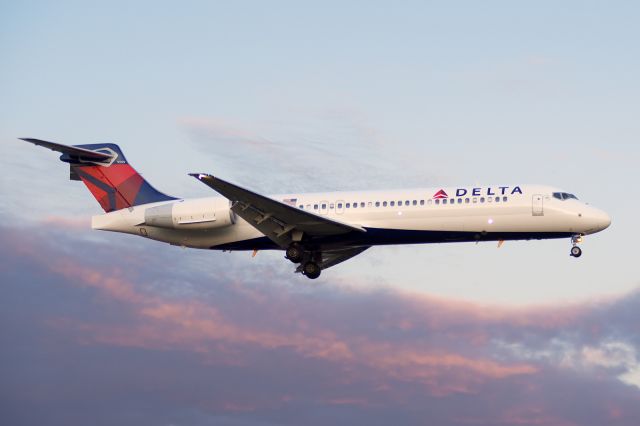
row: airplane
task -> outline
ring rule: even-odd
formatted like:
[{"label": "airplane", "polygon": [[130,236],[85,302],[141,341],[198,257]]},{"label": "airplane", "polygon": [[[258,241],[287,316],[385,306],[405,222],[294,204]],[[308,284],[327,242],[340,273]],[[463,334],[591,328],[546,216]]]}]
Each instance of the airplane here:
[{"label": "airplane", "polygon": [[385,191],[368,191],[262,195],[207,173],[189,174],[220,194],[206,198],[184,199],[167,195],[155,189],[129,164],[118,146],[110,143],[97,144],[67,145],[30,138],[20,138],[24,141],[62,153],[60,160],[70,165],[70,180],[82,180],[106,213],[92,217],[92,229],[132,234],[182,247],[228,251],[253,250],[284,250],[285,258],[297,265],[295,271],[311,279],[319,278],[321,271],[350,259],[373,246],[407,244],[498,241],[498,247],[506,240],[554,239],[569,238],[571,242],[570,255],[576,258],[583,254],[579,245],[585,236],[606,229],[612,221],[607,213],[580,201],[575,195],[550,186],[522,184],[431,188]]}]

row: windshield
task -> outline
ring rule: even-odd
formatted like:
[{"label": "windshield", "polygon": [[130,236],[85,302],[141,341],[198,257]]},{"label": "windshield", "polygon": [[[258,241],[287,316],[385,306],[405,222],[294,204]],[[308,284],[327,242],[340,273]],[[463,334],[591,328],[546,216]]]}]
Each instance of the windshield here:
[{"label": "windshield", "polygon": [[573,194],[562,192],[554,192],[553,195],[553,197],[560,200],[564,200],[573,199],[578,200],[578,198]]}]

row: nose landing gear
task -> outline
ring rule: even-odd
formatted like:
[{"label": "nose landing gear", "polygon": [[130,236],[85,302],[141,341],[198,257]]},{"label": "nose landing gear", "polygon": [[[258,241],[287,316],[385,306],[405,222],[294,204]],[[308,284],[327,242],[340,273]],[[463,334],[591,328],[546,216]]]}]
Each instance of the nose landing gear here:
[{"label": "nose landing gear", "polygon": [[570,255],[573,257],[577,258],[581,256],[582,252],[581,248],[576,245],[580,243],[584,240],[583,239],[582,235],[575,235],[571,237],[572,247],[570,251]]}]

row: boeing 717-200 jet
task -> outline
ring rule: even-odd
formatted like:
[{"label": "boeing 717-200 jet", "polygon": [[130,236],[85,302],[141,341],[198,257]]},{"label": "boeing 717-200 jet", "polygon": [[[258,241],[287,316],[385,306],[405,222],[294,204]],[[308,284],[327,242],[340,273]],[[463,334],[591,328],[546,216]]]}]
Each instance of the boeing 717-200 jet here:
[{"label": "boeing 717-200 jet", "polygon": [[129,165],[119,147],[114,144],[91,144],[70,146],[26,137],[22,140],[62,153],[60,160],[70,165],[70,179],[83,181],[106,213],[92,217],[92,229],[133,234],[183,247],[219,250],[283,250],[287,259],[297,265],[296,271],[312,279],[319,277],[321,271],[351,258],[376,245],[494,241],[568,238],[571,242],[570,256],[580,257],[582,252],[578,245],[586,235],[602,231],[610,225],[610,218],[605,212],[582,202],[573,194],[548,186],[522,184],[426,188],[407,190],[312,193],[265,196],[206,173],[192,173],[194,177],[221,195],[194,199],[181,199],[159,192]]}]

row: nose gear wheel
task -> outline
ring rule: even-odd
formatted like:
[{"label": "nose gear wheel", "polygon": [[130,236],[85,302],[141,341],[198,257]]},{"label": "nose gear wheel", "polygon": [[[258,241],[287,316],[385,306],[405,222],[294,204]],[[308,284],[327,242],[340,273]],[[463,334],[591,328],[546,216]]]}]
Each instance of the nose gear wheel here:
[{"label": "nose gear wheel", "polygon": [[577,258],[581,256],[582,255],[582,251],[580,247],[577,245],[583,241],[583,236],[579,234],[576,235],[573,235],[571,238],[572,247],[570,251],[570,256]]}]

